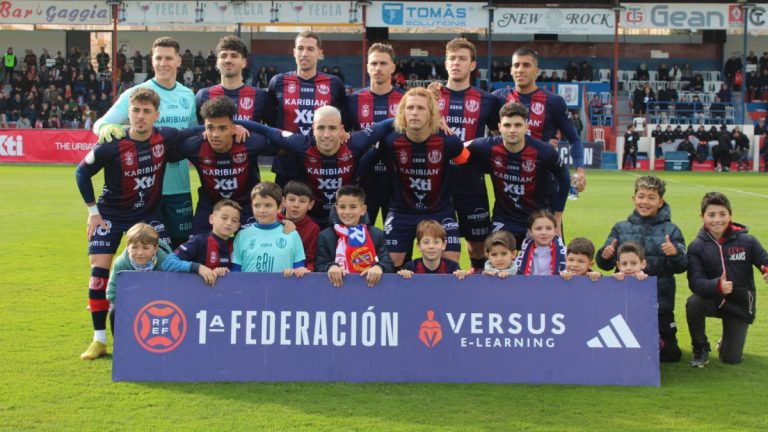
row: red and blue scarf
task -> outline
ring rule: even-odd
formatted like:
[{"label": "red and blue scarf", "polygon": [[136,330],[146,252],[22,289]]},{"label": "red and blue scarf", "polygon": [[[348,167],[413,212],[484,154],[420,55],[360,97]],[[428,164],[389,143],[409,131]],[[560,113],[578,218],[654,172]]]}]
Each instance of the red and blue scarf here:
[{"label": "red and blue scarf", "polygon": [[362,224],[348,227],[340,224],[334,224],[333,227],[338,238],[335,257],[335,263],[350,273],[360,273],[378,263],[378,259],[375,248],[366,225]]}]

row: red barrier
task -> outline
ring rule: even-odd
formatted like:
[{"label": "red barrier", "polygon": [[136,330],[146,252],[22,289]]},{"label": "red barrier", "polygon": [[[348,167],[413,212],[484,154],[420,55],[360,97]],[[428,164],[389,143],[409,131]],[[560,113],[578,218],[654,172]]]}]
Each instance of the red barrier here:
[{"label": "red barrier", "polygon": [[56,129],[0,129],[0,162],[43,163],[79,163],[95,145],[98,137],[88,130],[66,129],[62,130]]}]

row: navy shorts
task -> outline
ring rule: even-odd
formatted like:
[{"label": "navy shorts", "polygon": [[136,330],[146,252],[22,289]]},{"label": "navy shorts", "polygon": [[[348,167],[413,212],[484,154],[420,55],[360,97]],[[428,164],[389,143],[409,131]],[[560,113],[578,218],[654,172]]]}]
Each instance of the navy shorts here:
[{"label": "navy shorts", "polygon": [[412,251],[416,234],[416,228],[419,222],[426,220],[435,220],[441,223],[446,232],[447,246],[445,251],[452,252],[460,252],[461,247],[459,233],[458,224],[455,219],[454,208],[449,208],[438,213],[424,214],[417,214],[403,213],[390,210],[386,218],[384,225],[387,246],[390,252],[401,253],[407,253]]},{"label": "navy shorts", "polygon": [[527,234],[527,228],[526,224],[495,216],[494,215],[492,222],[493,227],[492,231],[496,232],[504,230],[512,233],[515,238],[517,243],[516,248],[519,250],[523,241]]},{"label": "navy shorts", "polygon": [[483,187],[483,191],[471,195],[457,194],[453,194],[454,203],[458,217],[460,233],[467,241],[482,242],[491,232],[491,220],[487,193]]},{"label": "navy shorts", "polygon": [[170,237],[174,239],[182,239],[185,241],[190,237],[192,230],[193,212],[192,197],[190,192],[170,195],[163,195],[160,202],[160,214]]},{"label": "navy shorts", "polygon": [[105,254],[109,254],[114,255],[117,251],[124,233],[137,223],[142,222],[149,224],[157,231],[160,239],[170,245],[170,239],[164,225],[159,216],[155,214],[139,220],[131,221],[123,221],[119,219],[112,219],[107,215],[101,215],[108,227],[106,229],[98,227],[89,241],[88,255]]}]

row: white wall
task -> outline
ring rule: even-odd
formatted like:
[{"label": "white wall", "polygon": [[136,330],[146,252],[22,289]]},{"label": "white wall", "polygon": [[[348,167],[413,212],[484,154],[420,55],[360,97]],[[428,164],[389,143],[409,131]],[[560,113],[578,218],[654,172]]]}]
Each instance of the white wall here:
[{"label": "white wall", "polygon": [[[724,46],[724,59],[728,59],[733,53],[737,53],[741,54],[743,50],[743,39],[742,35],[729,35]],[[759,59],[763,52],[768,51],[768,37],[764,36],[749,36],[747,42],[748,42],[747,53],[753,50]]]},{"label": "white wall", "polygon": [[55,56],[57,51],[61,51],[63,55],[66,55],[66,32],[58,30],[15,31],[7,30],[2,30],[0,33],[0,48],[4,54],[8,47],[14,47],[14,52],[20,60],[24,57],[26,49],[32,49],[36,55],[42,54],[44,48],[48,49],[51,56]]}]

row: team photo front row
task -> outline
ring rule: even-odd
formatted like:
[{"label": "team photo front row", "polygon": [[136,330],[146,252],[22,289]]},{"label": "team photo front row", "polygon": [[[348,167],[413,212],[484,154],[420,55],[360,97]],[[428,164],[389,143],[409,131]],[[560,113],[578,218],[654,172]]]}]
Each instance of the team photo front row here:
[{"label": "team photo front row", "polygon": [[[155,127],[160,101],[154,91],[142,88],[131,94],[128,114],[130,126],[96,146],[77,167],[76,181],[89,212],[87,235],[92,266],[88,298],[96,335],[81,359],[92,360],[106,355],[106,317],[114,324],[114,306],[119,290],[115,276],[120,270],[197,272],[209,286],[229,272],[280,272],[287,277],[302,277],[310,272],[325,272],[332,286],[341,287],[345,278],[360,275],[373,288],[385,273],[397,273],[406,280],[417,274],[451,274],[460,280],[483,275],[508,279],[513,287],[515,275],[601,278],[593,267],[611,271],[615,279],[657,277],[660,361],[675,362],[681,358],[674,315],[675,274],[687,272],[691,294],[685,308],[693,349],[692,367],[708,364],[710,348],[705,329],[705,316],[721,317],[724,333],[717,347],[723,363],[740,363],[748,328],[755,316],[754,265],[768,282],[768,253],[745,227],[733,222],[729,198],[718,192],[707,193],[701,200],[700,216],[704,225],[687,250],[681,230],[671,222],[671,209],[664,199],[665,183],[655,176],[640,176],[634,184],[634,210],[626,220],[616,223],[599,251],[590,240],[579,236],[565,245],[561,235],[561,219],[570,183],[568,171],[552,146],[527,136],[527,109],[518,103],[508,103],[499,110],[499,135],[465,142],[439,131],[439,112],[434,99],[426,89],[411,89],[399,102],[396,117],[345,137],[339,110],[326,106],[315,111],[312,136],[292,134],[250,121],[234,121],[235,104],[225,98],[211,99],[200,108],[205,126],[186,129]],[[450,166],[471,164],[491,176],[496,201],[490,215],[495,229],[483,239],[485,262],[466,271],[458,267],[460,230],[451,196]],[[165,164],[186,159],[196,168],[201,181],[192,237],[173,251],[158,210]],[[390,195],[383,231],[374,226],[366,204],[366,190],[355,183],[379,161],[387,165]],[[273,155],[292,152],[304,165],[304,176],[283,184],[260,181],[257,155]],[[97,203],[90,178],[103,169],[106,183]],[[125,251],[112,262],[123,234],[127,234]],[[415,242],[421,257],[408,261]]]}]

